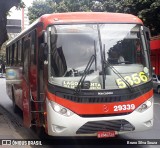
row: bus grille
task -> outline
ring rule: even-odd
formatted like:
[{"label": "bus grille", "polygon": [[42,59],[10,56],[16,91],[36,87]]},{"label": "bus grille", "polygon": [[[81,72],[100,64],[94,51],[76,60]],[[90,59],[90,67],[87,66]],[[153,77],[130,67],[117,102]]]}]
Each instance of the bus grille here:
[{"label": "bus grille", "polygon": [[131,100],[141,95],[137,93],[138,94],[131,95],[133,94],[125,95],[122,96],[118,95],[106,96],[102,97],[92,96],[93,97],[89,96],[78,96],[64,95],[63,98],[64,98],[71,101],[75,102],[84,103],[104,103],[115,102],[119,102]]},{"label": "bus grille", "polygon": [[107,103],[120,102],[132,100],[148,92],[153,89],[153,84],[150,82],[147,83],[139,86],[133,87],[133,90],[131,91],[130,92],[128,88],[124,89],[120,89],[112,90],[110,91],[114,93],[112,94],[100,95],[97,93],[102,93],[110,90],[81,90],[78,94],[74,89],[70,89],[56,86],[53,87],[53,86],[49,84],[48,87],[49,91],[59,97],[73,102],[82,103],[88,103],[86,104],[93,103]]},{"label": "bus grille", "polygon": [[131,131],[135,130],[135,127],[128,122],[129,121],[123,120],[114,120],[110,121],[96,121],[88,122],[81,127],[77,130],[76,134],[93,134],[99,131]]},{"label": "bus grille", "polygon": [[66,99],[74,102],[83,103],[106,103],[119,102],[132,100],[142,95],[143,94],[144,94],[150,90],[151,89],[147,87],[145,88],[140,91],[136,91],[132,93],[117,94],[101,96],[93,95],[95,96],[79,95],[80,96],[69,94],[61,93],[57,92],[56,95],[61,96]]}]

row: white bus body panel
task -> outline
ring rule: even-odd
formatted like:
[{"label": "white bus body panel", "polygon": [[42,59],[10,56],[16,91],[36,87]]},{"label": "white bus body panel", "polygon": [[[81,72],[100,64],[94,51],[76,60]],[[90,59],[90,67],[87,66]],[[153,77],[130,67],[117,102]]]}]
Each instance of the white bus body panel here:
[{"label": "white bus body panel", "polygon": [[[48,100],[46,100],[47,112],[47,118],[48,130],[48,134],[52,136],[95,136],[98,134],[76,134],[76,131],[82,126],[86,123],[92,121],[100,121],[120,120],[126,120],[135,127],[135,128],[134,132],[139,131],[143,131],[152,128],[153,124],[153,102],[151,107],[145,111],[141,113],[137,112],[136,110],[131,113],[127,115],[119,116],[101,117],[93,117],[87,118],[81,117],[76,114],[71,115],[73,116],[67,117],[62,115],[54,111],[51,105]],[[126,133],[131,131],[123,132],[115,132],[118,134]],[[146,121],[147,122],[149,121],[150,125],[146,125]]]}]

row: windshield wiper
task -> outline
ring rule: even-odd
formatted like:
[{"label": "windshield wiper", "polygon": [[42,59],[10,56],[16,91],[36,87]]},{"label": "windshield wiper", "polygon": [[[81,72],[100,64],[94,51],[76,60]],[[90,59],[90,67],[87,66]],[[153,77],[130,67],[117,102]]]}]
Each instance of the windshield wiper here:
[{"label": "windshield wiper", "polygon": [[[95,55],[92,55],[90,58],[90,59],[86,67],[82,76],[81,77],[81,78],[78,83],[77,87],[75,89],[76,93],[80,93],[78,92],[83,88],[83,84],[86,77],[89,72],[92,65],[96,58]],[[89,83],[88,85],[90,85]]]},{"label": "windshield wiper", "polygon": [[105,89],[105,85],[106,75],[105,73],[106,65],[107,64],[117,76],[123,80],[123,81],[127,86],[130,90],[132,93],[133,88],[128,81],[126,81],[122,75],[112,66],[110,64],[107,60],[106,62],[105,51],[105,45],[104,43],[102,48],[102,43],[100,31],[99,24],[98,26],[98,35],[100,44],[100,48],[102,63],[102,71],[103,85],[103,89]]},{"label": "windshield wiper", "polygon": [[[104,58],[103,56],[103,64],[108,65],[111,69],[118,77],[122,79],[122,80],[130,90],[132,92],[133,92],[133,88],[130,83],[126,80],[124,78],[111,64],[106,60],[105,55],[105,46],[104,44],[103,54]],[[107,66],[104,66],[104,70],[105,68]],[[105,75],[104,73],[103,75]]]},{"label": "windshield wiper", "polygon": [[117,76],[122,79],[122,80],[130,90],[132,92],[133,92],[133,88],[130,83],[126,80],[124,78],[113,66],[112,67],[108,61],[104,61],[104,63],[108,65]]}]

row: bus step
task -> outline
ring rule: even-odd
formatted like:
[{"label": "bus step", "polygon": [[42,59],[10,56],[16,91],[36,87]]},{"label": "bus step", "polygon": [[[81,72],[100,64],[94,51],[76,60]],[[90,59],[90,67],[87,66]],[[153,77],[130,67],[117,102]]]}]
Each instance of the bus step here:
[{"label": "bus step", "polygon": [[44,99],[43,101],[36,101],[32,99],[32,98],[31,96],[31,101],[35,103],[44,103]]},{"label": "bus step", "polygon": [[[31,95],[30,100],[31,101],[35,103],[44,103],[44,100],[42,100],[38,101],[33,99],[32,94],[30,89],[30,97]],[[45,94],[44,93],[40,93],[40,96],[45,96]]]}]

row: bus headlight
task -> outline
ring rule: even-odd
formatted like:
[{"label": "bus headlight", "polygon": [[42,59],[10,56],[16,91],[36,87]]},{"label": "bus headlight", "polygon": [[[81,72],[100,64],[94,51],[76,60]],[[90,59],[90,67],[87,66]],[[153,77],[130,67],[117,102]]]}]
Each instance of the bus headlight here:
[{"label": "bus headlight", "polygon": [[139,106],[139,107],[135,110],[141,113],[143,112],[152,106],[153,99],[152,98],[148,100]]},{"label": "bus headlight", "polygon": [[73,115],[74,113],[68,109],[52,101],[50,101],[52,107],[54,111],[60,114],[68,117]]}]

